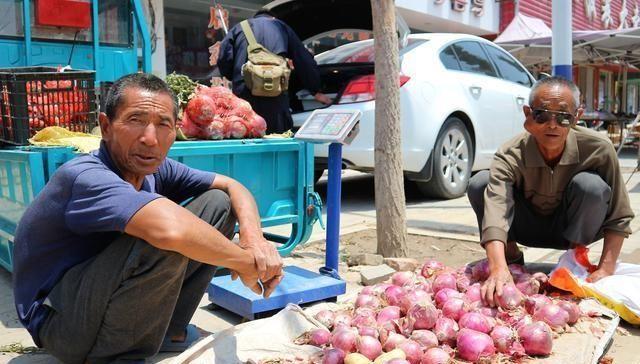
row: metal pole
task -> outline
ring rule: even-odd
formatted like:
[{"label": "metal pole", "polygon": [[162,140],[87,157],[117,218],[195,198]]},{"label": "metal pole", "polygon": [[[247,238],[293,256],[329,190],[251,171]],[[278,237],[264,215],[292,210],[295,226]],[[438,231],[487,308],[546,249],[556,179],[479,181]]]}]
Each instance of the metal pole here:
[{"label": "metal pole", "polygon": [[25,42],[25,58],[26,66],[31,66],[32,62],[31,47],[31,28],[30,5],[30,1],[24,0],[23,3],[23,30]]},{"label": "metal pole", "polygon": [[[99,55],[100,44],[99,35],[99,7],[98,0],[92,0],[92,27],[93,47],[94,69],[96,77],[96,81],[98,85],[99,85],[103,77],[102,72],[100,72]],[[103,97],[106,95],[102,95]]]},{"label": "metal pole", "polygon": [[340,221],[341,199],[341,182],[342,160],[342,144],[338,143],[331,143],[329,146],[328,171],[327,198],[327,219],[326,242],[326,266],[320,269],[320,273],[340,279],[338,274],[339,256],[339,237]]},{"label": "metal pole", "polygon": [[[151,48],[151,44],[150,33],[148,28],[146,19],[142,5],[139,0],[133,0],[134,13],[135,15],[137,26],[142,38],[142,42],[143,50],[142,48],[143,61],[142,66],[145,73],[152,73]],[[134,43],[134,48],[138,46]]]},{"label": "metal pole", "polygon": [[572,1],[562,0],[552,0],[552,55],[553,75],[563,77],[572,81]]}]

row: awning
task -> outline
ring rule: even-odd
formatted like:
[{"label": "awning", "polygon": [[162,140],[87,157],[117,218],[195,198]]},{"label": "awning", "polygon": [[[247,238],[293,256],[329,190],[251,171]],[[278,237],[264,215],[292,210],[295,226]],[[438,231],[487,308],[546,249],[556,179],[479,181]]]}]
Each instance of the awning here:
[{"label": "awning", "polygon": [[518,13],[511,22],[504,30],[494,41],[496,44],[520,44],[528,40],[535,39],[546,38],[552,36],[552,30],[540,19],[528,16]]},{"label": "awning", "polygon": [[[573,31],[572,37],[573,43],[573,64],[592,64],[615,63],[623,64],[627,63],[640,68],[640,28],[628,28],[626,29],[579,31]],[[552,38],[550,29],[544,25],[549,31],[546,35],[538,23],[543,20],[518,15],[494,42],[507,50],[527,66],[542,63],[551,63],[551,46]],[[536,26],[532,36],[518,38],[518,34],[525,34],[532,24]],[[514,30],[507,33],[508,29],[513,26]]]}]

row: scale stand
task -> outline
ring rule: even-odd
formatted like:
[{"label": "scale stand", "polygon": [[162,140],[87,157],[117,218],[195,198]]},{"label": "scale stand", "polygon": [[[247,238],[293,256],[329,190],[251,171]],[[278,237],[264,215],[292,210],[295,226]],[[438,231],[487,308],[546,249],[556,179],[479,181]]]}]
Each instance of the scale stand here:
[{"label": "scale stand", "polygon": [[327,218],[325,266],[319,268],[319,274],[296,266],[288,266],[284,268],[284,278],[268,299],[254,293],[238,280],[232,281],[230,275],[215,277],[211,280],[207,292],[212,303],[248,319],[267,317],[283,308],[291,302],[298,305],[320,301],[335,301],[338,296],[346,292],[346,283],[338,275],[339,257],[339,240],[341,197],[342,145],[349,144],[358,133],[358,123],[362,113],[357,110],[339,110],[319,109],[312,113],[296,134],[294,138],[314,143],[330,143],[329,148],[327,196]]}]

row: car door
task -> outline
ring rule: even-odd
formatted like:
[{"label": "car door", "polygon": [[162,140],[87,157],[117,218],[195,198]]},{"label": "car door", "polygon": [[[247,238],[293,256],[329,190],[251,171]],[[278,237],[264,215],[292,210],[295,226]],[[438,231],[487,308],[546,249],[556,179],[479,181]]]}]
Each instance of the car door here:
[{"label": "car door", "polygon": [[500,79],[496,70],[485,51],[479,42],[471,40],[462,40],[452,44],[452,48],[456,55],[462,72],[459,81],[463,84],[466,95],[473,112],[473,118],[475,123],[476,145],[476,167],[488,167],[492,156],[501,144],[513,134],[513,122],[515,101],[510,89],[504,87],[504,80]]},{"label": "car door", "polygon": [[525,117],[523,111],[523,106],[528,104],[528,100],[530,89],[534,82],[533,78],[525,68],[514,58],[504,50],[489,44],[483,44],[484,47],[497,69],[499,76],[504,82],[504,87],[510,89],[510,92],[515,101],[515,107],[512,118],[513,123],[512,127],[514,134],[524,131],[523,123]]}]

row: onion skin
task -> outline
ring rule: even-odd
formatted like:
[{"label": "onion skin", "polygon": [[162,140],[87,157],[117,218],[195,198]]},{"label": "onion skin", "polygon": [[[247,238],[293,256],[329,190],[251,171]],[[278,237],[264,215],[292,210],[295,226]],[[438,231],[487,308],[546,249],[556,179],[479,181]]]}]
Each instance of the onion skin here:
[{"label": "onion skin", "polygon": [[451,356],[446,351],[441,348],[435,347],[437,348],[431,348],[425,351],[421,358],[421,364],[447,364],[451,361]]},{"label": "onion skin", "polygon": [[331,334],[328,330],[321,328],[319,329],[315,329],[310,332],[310,336],[309,341],[310,344],[316,346],[322,346],[329,343],[331,339]]},{"label": "onion skin", "polygon": [[522,305],[523,301],[523,297],[522,293],[518,290],[514,284],[509,283],[502,286],[502,294],[498,296],[496,293],[496,296],[498,305],[502,308],[508,310],[512,310]]},{"label": "onion skin", "polygon": [[506,326],[501,325],[497,325],[491,332],[490,337],[491,337],[498,352],[508,354],[511,348],[511,347],[516,339],[516,333],[510,328]]},{"label": "onion skin", "polygon": [[389,305],[394,306],[400,306],[402,300],[406,294],[405,290],[401,287],[393,285],[386,288],[384,292],[383,297]]},{"label": "onion skin", "polygon": [[481,358],[493,355],[496,351],[491,337],[485,333],[475,331],[468,329],[462,329],[458,335],[457,340],[457,350],[458,354],[462,359],[474,362],[478,361]]},{"label": "onion skin", "polygon": [[463,315],[458,322],[458,324],[461,330],[465,328],[480,332],[486,334],[490,332],[492,328],[491,322],[483,315],[479,313],[475,312],[470,312]]},{"label": "onion skin", "polygon": [[444,288],[449,288],[457,291],[457,284],[455,276],[453,274],[445,273],[439,273],[436,277],[432,285],[432,288],[435,293]]},{"label": "onion skin", "polygon": [[435,301],[436,307],[441,308],[447,300],[448,301],[451,297],[455,297],[462,298],[463,294],[454,289],[448,288],[443,288],[436,293],[434,297]]},{"label": "onion skin", "polygon": [[464,298],[470,303],[471,303],[482,300],[481,293],[481,287],[479,283],[474,283],[468,287],[464,295]]},{"label": "onion skin", "polygon": [[400,343],[401,343],[408,339],[404,336],[400,334],[394,332],[390,332],[386,340],[383,344],[383,350],[387,352],[388,352],[397,348]]},{"label": "onion skin", "polygon": [[556,304],[566,311],[569,315],[567,322],[569,325],[573,325],[577,322],[581,315],[581,311],[578,305],[573,302],[564,300],[560,300]]},{"label": "onion skin", "polygon": [[452,297],[446,301],[442,307],[442,313],[444,317],[447,317],[457,321],[469,310],[467,305],[464,300],[456,297]]},{"label": "onion skin", "polygon": [[358,352],[363,355],[367,357],[368,359],[373,360],[379,356],[382,352],[382,346],[377,339],[370,336],[359,336],[356,342],[356,347]]},{"label": "onion skin", "polygon": [[335,312],[328,310],[321,310],[314,316],[319,322],[325,326],[330,329],[333,325],[335,316]]},{"label": "onion skin", "polygon": [[561,307],[555,304],[547,304],[538,309],[533,315],[534,321],[540,321],[544,322],[549,325],[552,329],[557,330],[563,330],[565,326],[569,320],[569,313]]},{"label": "onion skin", "polygon": [[441,262],[433,260],[427,260],[423,265],[421,269],[421,275],[426,278],[430,278],[434,274],[439,271],[445,268],[444,267],[444,266]]},{"label": "onion skin", "polygon": [[332,334],[331,343],[334,348],[338,348],[346,353],[354,352],[356,348],[356,340],[358,336],[357,330],[351,328],[347,329],[342,329]]},{"label": "onion skin", "polygon": [[525,325],[518,330],[518,335],[525,350],[525,353],[529,355],[548,355],[552,352],[553,340],[551,329],[549,327],[546,323],[538,321],[530,324]]},{"label": "onion skin", "polygon": [[551,299],[545,295],[539,294],[535,294],[525,298],[525,309],[529,314],[533,314],[538,309],[543,306],[552,303]]},{"label": "onion skin", "polygon": [[412,272],[404,271],[400,271],[402,272],[397,272],[393,274],[391,280],[392,280],[392,284],[402,287],[402,286],[411,285],[415,279],[415,274]]},{"label": "onion skin", "polygon": [[342,350],[335,348],[331,348],[329,349],[325,349],[323,354],[322,363],[323,364],[341,364],[344,362],[345,354]]},{"label": "onion skin", "polygon": [[438,317],[438,313],[436,309],[432,304],[428,303],[424,303],[415,305],[408,311],[407,316],[411,326],[411,330],[422,329],[429,329],[433,328]]},{"label": "onion skin", "polygon": [[452,319],[445,317],[441,317],[436,320],[435,326],[433,330],[439,342],[445,344],[451,345],[455,344],[456,338],[459,328],[457,322]]},{"label": "onion skin", "polygon": [[418,343],[410,339],[408,339],[398,345],[398,348],[403,351],[406,355],[406,360],[413,364],[419,364],[423,352]]},{"label": "onion skin", "polygon": [[438,346],[439,341],[435,333],[429,330],[414,330],[410,335],[409,339],[413,340],[419,344],[422,350],[425,350],[429,348]]},{"label": "onion skin", "polygon": [[484,281],[488,278],[490,273],[489,270],[488,260],[487,259],[483,259],[473,266],[471,270],[472,276],[472,278],[476,281]]}]

